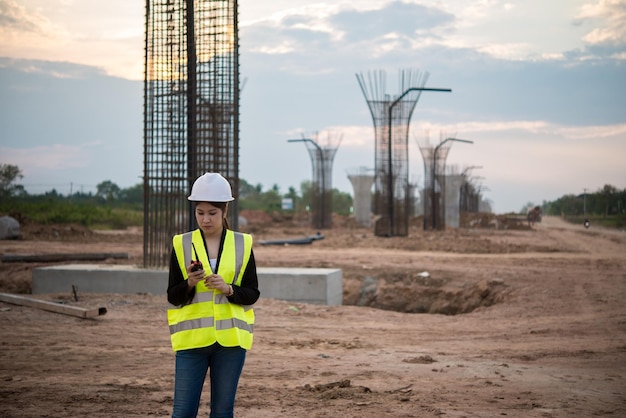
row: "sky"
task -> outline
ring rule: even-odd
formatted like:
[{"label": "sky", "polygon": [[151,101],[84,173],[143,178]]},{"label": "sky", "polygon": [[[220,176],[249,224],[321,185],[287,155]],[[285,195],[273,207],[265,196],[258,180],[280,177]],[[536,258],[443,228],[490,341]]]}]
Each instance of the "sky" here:
[{"label": "sky", "polygon": [[[385,91],[392,96],[401,94],[399,75],[404,69],[427,77],[426,87],[452,89],[451,93],[422,93],[409,125],[409,180],[423,188],[424,166],[419,146],[434,145],[443,137],[465,138],[473,143],[452,142],[446,166],[459,171],[467,170],[496,213],[519,212],[527,203],[540,204],[565,195],[596,191],[607,184],[626,189],[626,0],[519,0],[312,1],[308,0],[265,1],[239,0],[242,95],[240,116],[240,178],[268,189],[276,184],[282,193],[312,178],[311,161],[303,143],[287,143],[288,138],[319,138],[320,144],[338,146],[332,173],[332,187],[354,194],[347,175],[374,167],[375,132],[370,112],[355,75],[382,72],[386,75]],[[93,191],[98,183],[109,180],[126,189],[141,182],[143,171],[143,78],[145,2],[122,0],[95,1],[59,0],[0,0],[0,164],[18,165],[24,176],[20,181],[30,193]]]}]

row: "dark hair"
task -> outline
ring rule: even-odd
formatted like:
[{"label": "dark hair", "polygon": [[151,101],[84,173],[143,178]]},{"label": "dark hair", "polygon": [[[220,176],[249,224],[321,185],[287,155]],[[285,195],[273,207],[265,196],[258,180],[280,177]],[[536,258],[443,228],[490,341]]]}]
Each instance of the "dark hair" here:
[{"label": "dark hair", "polygon": [[[215,207],[221,210],[223,214],[224,215],[228,206],[228,202],[204,202],[210,204]],[[225,229],[230,229],[230,226],[228,220],[226,216],[222,216],[223,221],[223,225]],[[196,207],[198,203],[203,203],[199,201],[193,203],[195,203]]]}]

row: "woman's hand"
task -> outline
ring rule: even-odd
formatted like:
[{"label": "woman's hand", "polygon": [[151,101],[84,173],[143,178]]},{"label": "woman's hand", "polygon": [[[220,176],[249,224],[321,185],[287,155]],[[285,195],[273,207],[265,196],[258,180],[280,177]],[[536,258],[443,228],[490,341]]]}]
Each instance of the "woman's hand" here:
[{"label": "woman's hand", "polygon": [[209,288],[216,289],[223,293],[228,294],[230,293],[230,286],[224,282],[223,277],[217,274],[213,274],[205,277],[205,285]]},{"label": "woman's hand", "polygon": [[191,264],[187,266],[187,273],[188,277],[187,282],[190,289],[194,288],[195,287],[197,283],[204,279],[204,275],[205,273],[203,269],[203,268],[198,269],[194,271],[193,270],[193,269],[195,265],[196,264],[192,263]]}]

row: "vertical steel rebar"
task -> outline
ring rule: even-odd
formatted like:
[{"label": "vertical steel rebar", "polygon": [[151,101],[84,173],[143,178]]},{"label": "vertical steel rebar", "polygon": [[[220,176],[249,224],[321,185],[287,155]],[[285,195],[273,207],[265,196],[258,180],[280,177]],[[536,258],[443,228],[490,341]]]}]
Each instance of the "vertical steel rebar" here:
[{"label": "vertical steel rebar", "polygon": [[[160,267],[168,265],[172,235],[194,228],[193,209],[186,198],[195,179],[206,172],[219,172],[230,181],[234,194],[238,196],[239,176],[239,87],[238,2],[233,0],[218,1],[204,0],[146,0],[144,98],[144,266]],[[238,209],[235,201],[229,209],[229,219],[232,227],[237,228]]]},{"label": "vertical steel rebar", "polygon": [[[392,99],[385,91],[385,75],[382,71],[375,74],[368,73],[367,82],[363,74],[357,74],[357,80],[368,104],[373,119],[376,137],[375,154],[375,199],[374,212],[381,217],[375,224],[375,236],[408,236],[408,222],[411,193],[413,189],[408,183],[408,133],[410,118],[423,90],[444,91],[452,91],[448,89],[428,89],[424,87],[429,74],[411,70],[402,70],[399,76],[400,94]],[[410,97],[409,92],[418,92]]]},{"label": "vertical steel rebar", "polygon": [[317,133],[314,139],[309,138],[293,139],[289,139],[288,142],[304,142],[308,149],[312,164],[313,170],[313,181],[312,185],[314,192],[314,197],[312,215],[312,227],[320,229],[332,228],[332,166],[335,155],[342,138],[342,135],[331,144],[331,137],[329,133],[328,138],[328,143],[323,147],[319,145],[319,139]]}]

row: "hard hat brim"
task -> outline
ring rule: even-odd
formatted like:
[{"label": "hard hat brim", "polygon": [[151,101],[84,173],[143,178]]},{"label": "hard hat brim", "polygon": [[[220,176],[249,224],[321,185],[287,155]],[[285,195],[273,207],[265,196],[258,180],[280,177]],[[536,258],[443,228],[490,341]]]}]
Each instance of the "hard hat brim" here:
[{"label": "hard hat brim", "polygon": [[221,202],[226,203],[232,201],[236,200],[235,199],[234,197],[226,198],[222,198],[209,200],[198,198],[194,196],[190,196],[187,198],[189,201],[198,202]]}]

